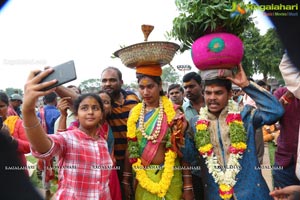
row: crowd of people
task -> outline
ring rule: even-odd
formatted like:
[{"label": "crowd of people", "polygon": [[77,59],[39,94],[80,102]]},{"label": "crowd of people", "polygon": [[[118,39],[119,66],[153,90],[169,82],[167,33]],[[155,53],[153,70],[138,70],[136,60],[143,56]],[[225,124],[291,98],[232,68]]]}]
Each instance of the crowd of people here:
[{"label": "crowd of people", "polygon": [[[4,92],[0,93],[0,115],[3,122],[1,133],[11,140],[12,149],[17,152],[17,159],[27,179],[28,175],[25,154],[30,153],[39,159],[38,171],[40,171],[46,192],[46,199],[150,199],[270,199],[298,199],[300,182],[297,176],[297,154],[300,118],[298,114],[300,110],[299,90],[290,84],[287,78],[287,87],[280,87],[272,93],[265,83],[260,82],[256,83],[247,77],[240,64],[237,73],[229,77],[208,79],[195,72],[186,73],[182,80],[183,84],[170,84],[166,95],[162,89],[161,68],[150,70],[137,69],[136,74],[140,99],[134,92],[122,90],[122,73],[118,68],[110,67],[104,69],[101,75],[101,88],[98,93],[88,93],[82,94],[76,86],[62,86],[46,91],[40,90],[56,82],[54,80],[39,85],[40,80],[52,72],[51,68],[36,75],[37,71],[31,72],[25,85],[24,96],[14,94],[9,98]],[[263,145],[263,136],[256,138],[258,128],[273,141],[275,129],[277,131],[275,161],[272,171],[274,191],[270,191],[260,170],[260,165],[258,145]],[[54,168],[58,169],[58,188],[54,196],[49,189],[49,181],[55,177]],[[279,67],[294,68],[285,55]],[[37,102],[42,96],[44,105],[36,108]],[[282,68],[283,76],[288,77]]]}]

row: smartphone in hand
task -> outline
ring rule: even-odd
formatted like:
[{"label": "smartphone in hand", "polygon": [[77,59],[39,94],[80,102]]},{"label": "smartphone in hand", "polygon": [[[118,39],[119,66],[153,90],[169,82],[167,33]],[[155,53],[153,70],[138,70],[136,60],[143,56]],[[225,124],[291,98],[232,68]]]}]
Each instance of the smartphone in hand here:
[{"label": "smartphone in hand", "polygon": [[42,91],[45,91],[50,89],[61,85],[74,80],[77,78],[76,73],[74,62],[73,60],[67,62],[54,67],[53,69],[54,71],[46,77],[42,79],[40,83],[46,82],[49,81],[56,79],[57,81],[56,83],[48,87],[42,89]]}]

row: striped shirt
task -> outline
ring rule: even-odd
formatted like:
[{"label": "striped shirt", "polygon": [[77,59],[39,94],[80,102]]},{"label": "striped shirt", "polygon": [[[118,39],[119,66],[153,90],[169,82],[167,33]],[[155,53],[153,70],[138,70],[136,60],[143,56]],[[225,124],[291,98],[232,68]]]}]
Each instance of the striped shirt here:
[{"label": "striped shirt", "polygon": [[59,160],[58,163],[58,169],[59,185],[55,199],[71,200],[76,199],[110,200],[111,199],[109,187],[109,178],[112,167],[112,161],[108,151],[107,144],[104,138],[101,137],[96,140],[86,134],[78,129],[75,129],[64,132],[60,132],[56,134],[47,135],[52,141],[52,146],[50,150],[44,154],[40,154],[32,149],[32,155],[40,159],[50,159],[53,157],[58,155]]},{"label": "striped shirt", "polygon": [[114,153],[116,160],[120,160],[125,158],[125,153],[127,146],[127,139],[126,135],[127,131],[127,120],[131,109],[138,103],[139,103],[139,99],[137,95],[134,93],[130,91],[120,90],[123,95],[124,99],[123,104],[118,104],[115,102],[113,102],[112,107],[112,113],[108,118],[108,122],[110,125],[112,129],[115,141],[114,148]]}]

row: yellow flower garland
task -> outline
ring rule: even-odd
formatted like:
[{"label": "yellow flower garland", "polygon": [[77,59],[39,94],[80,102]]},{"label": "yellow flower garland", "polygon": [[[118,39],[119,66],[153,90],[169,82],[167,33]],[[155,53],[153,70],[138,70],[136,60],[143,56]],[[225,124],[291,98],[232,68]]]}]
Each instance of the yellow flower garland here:
[{"label": "yellow flower garland", "polygon": [[165,164],[164,170],[162,174],[161,180],[157,183],[152,181],[147,175],[143,165],[141,163],[141,159],[140,161],[139,157],[137,162],[133,164],[133,168],[136,173],[136,179],[138,180],[140,185],[148,191],[152,193],[157,195],[159,197],[164,197],[171,183],[172,178],[174,175],[174,169],[173,169],[177,155],[176,153],[170,150],[168,150],[165,154],[165,161],[164,166]]},{"label": "yellow flower garland", "polygon": [[[174,175],[174,169],[175,161],[177,154],[171,150],[169,150],[165,153],[165,157],[164,170],[161,179],[158,183],[154,182],[146,175],[145,167],[142,165],[140,157],[139,159],[138,157],[136,162],[132,164],[133,169],[136,173],[136,178],[141,186],[148,191],[160,197],[164,197],[171,183],[172,178]],[[131,114],[128,119],[127,126],[127,138],[130,140],[136,139],[137,135],[136,134],[136,124],[139,118],[140,113],[142,109],[142,103],[139,103],[132,109]],[[166,97],[162,95],[162,101],[165,114],[166,113],[168,125],[173,120],[176,114],[175,110],[174,110],[172,102]]]}]

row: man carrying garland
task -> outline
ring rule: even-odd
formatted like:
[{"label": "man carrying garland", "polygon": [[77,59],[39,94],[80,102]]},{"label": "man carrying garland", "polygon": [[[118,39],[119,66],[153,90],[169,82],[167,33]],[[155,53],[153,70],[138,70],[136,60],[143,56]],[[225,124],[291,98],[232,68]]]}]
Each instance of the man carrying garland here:
[{"label": "man carrying garland", "polygon": [[[204,95],[206,107],[200,109],[200,114],[190,120],[191,132],[186,137],[186,142],[193,144],[182,149],[185,161],[193,161],[192,156],[194,151],[198,151],[200,155],[202,177],[205,188],[205,199],[210,200],[228,199],[257,200],[263,200],[272,199],[269,195],[269,189],[262,175],[256,154],[255,147],[255,129],[265,124],[270,124],[274,123],[282,116],[284,111],[280,103],[271,94],[264,90],[254,83],[248,81],[245,72],[240,64],[235,75],[219,77],[218,70],[211,70],[201,73],[204,83]],[[257,109],[247,104],[240,113],[237,105],[231,100],[231,92],[232,82],[238,86],[256,102]]]}]

